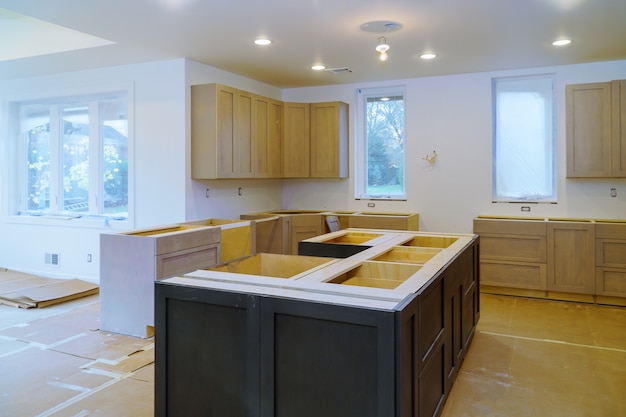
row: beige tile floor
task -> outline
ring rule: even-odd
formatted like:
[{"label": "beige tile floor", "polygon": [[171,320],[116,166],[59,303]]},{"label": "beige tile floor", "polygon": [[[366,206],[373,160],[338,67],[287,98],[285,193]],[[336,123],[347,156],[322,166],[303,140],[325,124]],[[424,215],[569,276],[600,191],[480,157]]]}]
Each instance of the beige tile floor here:
[{"label": "beige tile floor", "polygon": [[[524,416],[609,417],[626,416],[626,308],[527,299],[481,294],[481,318],[473,341],[442,413],[442,417],[520,417]],[[0,416],[68,416],[76,417],[89,416],[140,417],[153,415],[154,351],[152,341],[98,331],[99,301],[97,295],[42,309],[22,310],[0,305]]]}]

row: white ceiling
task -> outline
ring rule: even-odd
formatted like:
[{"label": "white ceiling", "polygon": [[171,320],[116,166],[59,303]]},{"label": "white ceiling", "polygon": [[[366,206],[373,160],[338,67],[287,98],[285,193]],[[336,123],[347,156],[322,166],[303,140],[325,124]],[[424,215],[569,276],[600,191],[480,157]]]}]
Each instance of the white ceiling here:
[{"label": "white ceiling", "polygon": [[[626,59],[626,0],[221,0],[0,0],[0,8],[103,39],[101,46],[73,50],[0,61],[0,80],[97,67],[175,58],[187,58],[282,88],[364,82],[450,74],[500,70]],[[362,31],[359,26],[369,21],[392,21],[403,25],[400,30],[384,34],[391,47],[388,63],[379,63],[374,49],[381,34]],[[0,13],[0,44],[24,42],[40,43],[52,47],[60,41],[40,34],[26,41],[22,38],[25,34],[8,34],[6,22]],[[320,62],[328,68],[348,67],[353,72],[336,75],[328,72],[314,72],[309,67]],[[263,47],[255,46],[252,41],[260,35],[273,40],[273,45]],[[572,45],[558,48],[551,45],[551,41],[565,37],[573,39]],[[439,57],[430,61],[420,60],[419,55],[424,52],[435,52]]]}]

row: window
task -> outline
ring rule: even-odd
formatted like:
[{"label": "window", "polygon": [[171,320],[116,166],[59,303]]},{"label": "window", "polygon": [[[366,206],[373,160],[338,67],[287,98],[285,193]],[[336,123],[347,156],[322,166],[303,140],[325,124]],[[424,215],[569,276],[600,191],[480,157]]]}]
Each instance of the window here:
[{"label": "window", "polygon": [[24,101],[10,104],[14,111],[18,141],[17,176],[19,206],[16,211],[29,215],[59,215],[73,217],[84,217],[90,215],[104,215],[121,221],[128,218],[128,194],[129,178],[128,149],[129,143],[128,92]]},{"label": "window", "polygon": [[494,116],[493,153],[493,200],[509,202],[545,201],[552,202],[556,201],[555,166],[553,76],[549,75],[538,76],[499,78],[493,80],[493,112]]},{"label": "window", "polygon": [[356,198],[371,199],[406,199],[405,168],[405,100],[404,87],[391,87],[387,88],[358,90],[358,111],[357,120],[359,121],[357,155]]}]

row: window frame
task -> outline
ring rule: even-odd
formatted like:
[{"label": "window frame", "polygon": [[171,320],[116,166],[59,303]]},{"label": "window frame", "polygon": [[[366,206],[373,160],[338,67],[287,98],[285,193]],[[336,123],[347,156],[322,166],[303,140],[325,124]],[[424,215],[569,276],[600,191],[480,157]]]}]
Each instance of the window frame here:
[{"label": "window frame", "polygon": [[[356,117],[355,164],[355,187],[354,192],[356,201],[357,200],[407,201],[406,151],[406,112],[407,94],[405,85],[389,85],[391,86],[360,88],[356,88]],[[367,99],[371,97],[384,96],[402,96],[404,104],[403,123],[403,139],[404,143],[403,168],[403,194],[398,194],[385,195],[379,194],[369,194],[367,191],[368,184],[367,125]]]},{"label": "window frame", "polygon": [[[4,214],[8,223],[43,225],[57,225],[67,227],[107,228],[125,230],[134,227],[134,88],[132,82],[123,84],[109,85],[98,88],[83,88],[52,91],[40,94],[34,93],[6,98],[2,103],[3,118],[6,123],[3,131],[6,135],[4,140],[7,151],[6,155],[11,156],[7,163],[9,176],[5,182],[7,202],[4,206]],[[89,181],[89,211],[85,213],[75,213],[52,209],[36,213],[27,210],[27,192],[26,163],[27,143],[20,133],[20,106],[41,100],[50,102],[52,107],[55,101],[60,103],[68,98],[77,102],[87,97],[96,98],[95,103],[103,102],[102,97],[117,94],[123,96],[127,106],[128,151],[128,203],[126,217],[103,213],[103,203],[96,201],[102,187],[98,182]],[[98,132],[98,147],[89,146],[89,161],[97,161],[89,164],[90,178],[102,178],[103,170],[103,139]],[[100,130],[100,114],[95,127],[92,118],[94,112],[93,105],[89,105],[90,131]],[[61,155],[56,155],[57,163],[62,164]],[[97,212],[92,211],[92,207],[97,207]],[[60,170],[59,165],[55,171]],[[93,193],[94,188],[98,193]]]},{"label": "window frame", "polygon": [[[556,117],[556,96],[555,92],[556,80],[556,76],[552,73],[546,74],[538,74],[515,76],[494,77],[491,84],[492,88],[491,95],[492,93],[492,203],[541,203],[556,204],[558,200],[557,179],[557,152]],[[550,84],[548,106],[546,106],[546,123],[549,119],[550,127],[543,132],[550,135],[550,144],[544,144],[545,149],[550,152],[551,167],[545,170],[551,174],[550,182],[551,195],[526,194],[521,194],[518,196],[499,194],[498,185],[498,119],[497,115],[498,107],[498,93],[497,84],[499,80],[510,81],[525,81],[534,80],[549,81]]]}]

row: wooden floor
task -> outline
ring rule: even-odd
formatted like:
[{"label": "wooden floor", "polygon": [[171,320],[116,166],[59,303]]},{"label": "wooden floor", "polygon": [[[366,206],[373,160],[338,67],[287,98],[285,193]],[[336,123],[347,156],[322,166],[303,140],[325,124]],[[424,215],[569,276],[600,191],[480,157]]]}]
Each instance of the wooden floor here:
[{"label": "wooden floor", "polygon": [[[442,414],[446,417],[519,417],[523,416],[606,417],[626,416],[626,309],[575,303],[525,299],[481,294],[481,317],[476,334]],[[24,310],[0,305],[0,416],[96,416],[137,417],[153,415],[154,351],[152,341],[98,331],[99,296],[91,296],[48,308]]]}]

